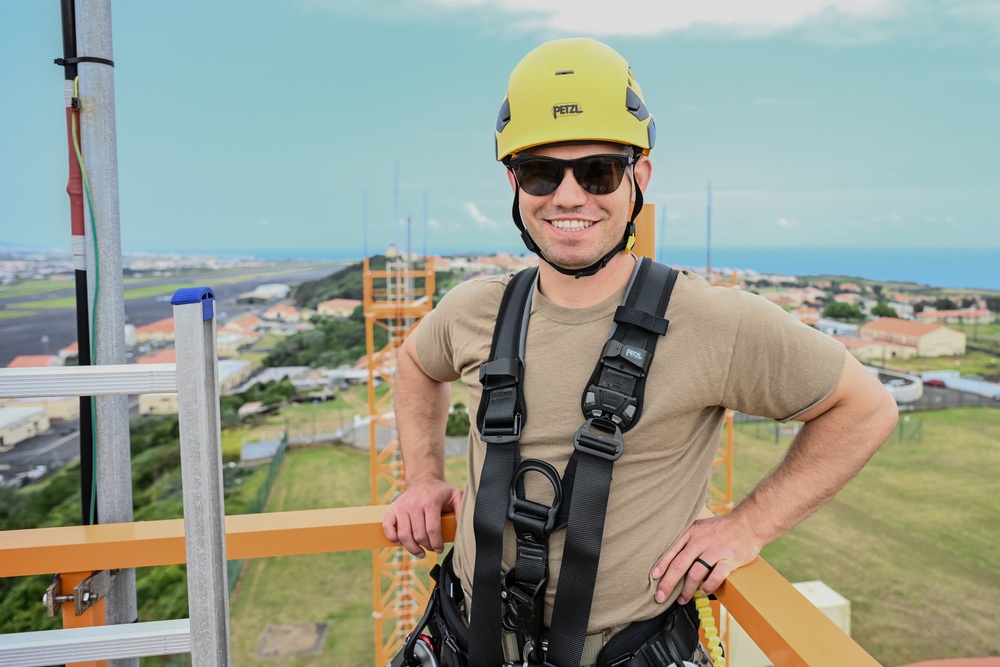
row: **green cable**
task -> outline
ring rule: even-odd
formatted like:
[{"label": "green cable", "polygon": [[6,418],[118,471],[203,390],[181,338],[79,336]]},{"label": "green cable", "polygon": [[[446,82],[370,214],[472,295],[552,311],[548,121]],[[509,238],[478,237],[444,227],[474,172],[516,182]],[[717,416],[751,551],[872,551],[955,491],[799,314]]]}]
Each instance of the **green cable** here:
[{"label": "green cable", "polygon": [[[95,345],[96,331],[96,311],[98,299],[100,279],[99,264],[99,254],[95,221],[89,184],[77,134],[76,123],[76,117],[74,116],[71,123],[74,146],[81,172],[90,217],[94,256],[95,280],[94,300],[90,312],[90,349],[92,362],[96,361],[96,349]],[[96,401],[90,401],[91,411],[92,459],[95,465],[95,469],[91,475],[92,480],[89,511],[91,524],[95,522],[96,508],[96,471],[97,449],[97,432]]]}]

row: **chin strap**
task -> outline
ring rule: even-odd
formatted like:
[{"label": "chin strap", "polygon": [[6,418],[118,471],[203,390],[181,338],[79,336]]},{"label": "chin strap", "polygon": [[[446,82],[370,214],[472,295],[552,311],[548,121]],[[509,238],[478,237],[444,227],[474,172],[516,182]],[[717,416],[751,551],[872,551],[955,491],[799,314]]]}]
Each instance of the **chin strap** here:
[{"label": "chin strap", "polygon": [[519,186],[515,191],[512,209],[512,217],[515,224],[520,231],[522,240],[529,251],[534,253],[560,273],[578,278],[594,275],[608,264],[614,256],[620,252],[630,252],[635,242],[636,234],[635,220],[643,207],[643,198],[642,191],[635,185],[634,180],[629,179],[635,193],[635,203],[622,240],[618,245],[593,264],[583,269],[571,269],[560,266],[545,257],[541,250],[527,232],[520,214],[519,205]]}]

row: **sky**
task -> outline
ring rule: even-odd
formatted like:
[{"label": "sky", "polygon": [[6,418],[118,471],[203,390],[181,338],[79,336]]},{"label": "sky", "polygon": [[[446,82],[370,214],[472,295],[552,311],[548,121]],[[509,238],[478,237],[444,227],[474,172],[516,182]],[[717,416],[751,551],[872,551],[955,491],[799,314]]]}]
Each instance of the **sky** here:
[{"label": "sky", "polygon": [[[502,166],[495,160],[493,130],[510,71],[527,52],[548,39],[586,35],[609,43],[627,59],[657,124],[653,177],[645,198],[656,207],[658,244],[694,248],[706,245],[707,189],[712,191],[712,245],[736,248],[1000,248],[1000,3],[974,0],[763,0],[638,1],[552,0],[236,0],[150,2],[117,0],[111,5],[122,248],[128,251],[169,251],[349,258],[383,251],[389,243],[431,253],[522,249],[510,219],[511,192]],[[70,249],[70,233],[62,70],[51,62],[63,54],[58,0],[0,0],[0,245]]]}]

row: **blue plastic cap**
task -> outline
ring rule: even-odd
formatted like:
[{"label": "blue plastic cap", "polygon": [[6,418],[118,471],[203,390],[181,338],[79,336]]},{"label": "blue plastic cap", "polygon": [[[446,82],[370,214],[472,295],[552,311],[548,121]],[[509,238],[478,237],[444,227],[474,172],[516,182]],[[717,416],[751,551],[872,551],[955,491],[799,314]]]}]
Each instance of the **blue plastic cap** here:
[{"label": "blue plastic cap", "polygon": [[214,316],[214,302],[215,296],[211,288],[205,287],[196,287],[192,288],[182,288],[177,290],[171,299],[171,304],[175,306],[198,303],[202,303],[203,313],[203,320],[211,320]]}]

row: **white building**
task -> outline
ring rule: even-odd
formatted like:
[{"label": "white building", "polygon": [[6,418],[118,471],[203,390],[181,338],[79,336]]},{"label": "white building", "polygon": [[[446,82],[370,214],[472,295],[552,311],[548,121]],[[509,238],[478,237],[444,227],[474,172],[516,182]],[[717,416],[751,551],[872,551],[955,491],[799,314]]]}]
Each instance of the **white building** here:
[{"label": "white building", "polygon": [[0,409],[0,452],[7,451],[18,443],[31,438],[50,429],[50,422],[43,407],[6,407]]}]

